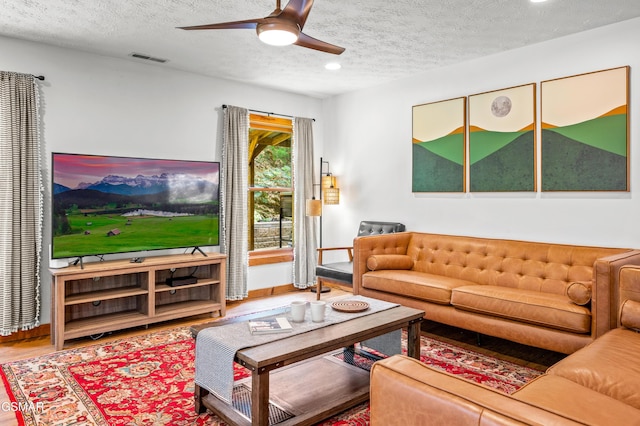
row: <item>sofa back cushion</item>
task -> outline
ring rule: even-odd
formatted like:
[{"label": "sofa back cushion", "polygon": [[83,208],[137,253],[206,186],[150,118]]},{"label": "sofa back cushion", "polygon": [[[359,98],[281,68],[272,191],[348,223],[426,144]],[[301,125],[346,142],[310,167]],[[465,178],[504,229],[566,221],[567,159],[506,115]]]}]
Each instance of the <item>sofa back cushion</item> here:
[{"label": "sofa back cushion", "polygon": [[469,237],[421,233],[413,233],[406,253],[414,259],[413,270],[467,280],[478,284],[495,285],[558,294],[566,294],[568,285],[576,281],[589,281],[593,279],[593,268],[595,261],[599,258],[625,251],[621,249],[592,247]]}]

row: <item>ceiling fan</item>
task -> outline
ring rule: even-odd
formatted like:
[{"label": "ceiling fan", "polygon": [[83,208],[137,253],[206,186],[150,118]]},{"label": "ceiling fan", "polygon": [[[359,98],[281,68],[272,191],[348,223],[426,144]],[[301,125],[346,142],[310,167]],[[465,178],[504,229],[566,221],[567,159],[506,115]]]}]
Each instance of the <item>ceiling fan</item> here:
[{"label": "ceiling fan", "polygon": [[313,0],[290,0],[283,10],[281,6],[281,0],[276,0],[276,8],[268,17],[254,19],[213,24],[183,27],[177,27],[186,30],[231,29],[255,29],[262,42],[274,45],[285,45],[294,44],[300,46],[338,55],[346,49],[311,37],[302,32],[309,13],[313,5]]}]

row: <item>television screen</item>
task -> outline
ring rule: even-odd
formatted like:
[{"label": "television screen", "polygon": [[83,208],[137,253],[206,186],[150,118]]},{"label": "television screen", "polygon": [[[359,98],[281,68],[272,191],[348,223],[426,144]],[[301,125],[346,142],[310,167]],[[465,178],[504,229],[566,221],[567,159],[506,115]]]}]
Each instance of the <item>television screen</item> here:
[{"label": "television screen", "polygon": [[52,259],[131,252],[177,248],[213,246],[219,245],[219,178],[220,162],[169,160],[58,153],[52,153]]}]

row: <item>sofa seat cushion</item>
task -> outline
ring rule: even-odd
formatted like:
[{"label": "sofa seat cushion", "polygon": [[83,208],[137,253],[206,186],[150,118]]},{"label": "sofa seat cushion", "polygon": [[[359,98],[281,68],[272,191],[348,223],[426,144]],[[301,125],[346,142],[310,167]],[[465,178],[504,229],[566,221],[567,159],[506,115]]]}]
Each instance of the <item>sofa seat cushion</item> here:
[{"label": "sofa seat cushion", "polygon": [[580,385],[623,402],[640,410],[640,384],[637,379],[640,375],[640,364],[637,359],[640,352],[640,334],[631,330],[619,328],[611,331],[549,368],[548,374],[560,376],[572,381]]},{"label": "sofa seat cushion", "polygon": [[408,297],[446,305],[450,304],[452,289],[462,286],[467,286],[471,284],[469,281],[410,270],[378,270],[365,273],[362,278],[362,287],[368,289],[397,294]]},{"label": "sofa seat cushion", "polygon": [[546,293],[530,290],[488,285],[472,285],[457,288],[452,292],[451,304],[460,309],[514,320],[577,333],[589,333],[591,329],[591,314],[589,308],[574,304],[564,295]]},{"label": "sofa seat cushion", "polygon": [[633,407],[622,402],[561,377],[547,374],[539,377],[525,385],[511,396],[515,399],[585,424],[600,425],[640,425],[640,411]]}]

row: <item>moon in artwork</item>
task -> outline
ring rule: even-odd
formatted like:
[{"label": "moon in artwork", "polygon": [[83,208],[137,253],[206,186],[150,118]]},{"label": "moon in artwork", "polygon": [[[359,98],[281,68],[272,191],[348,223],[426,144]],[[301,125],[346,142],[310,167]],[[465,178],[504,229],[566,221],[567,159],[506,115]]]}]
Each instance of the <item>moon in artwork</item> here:
[{"label": "moon in artwork", "polygon": [[512,107],[512,103],[510,98],[506,96],[499,96],[494,99],[491,105],[491,111],[494,116],[499,117],[504,117],[508,115]]}]

